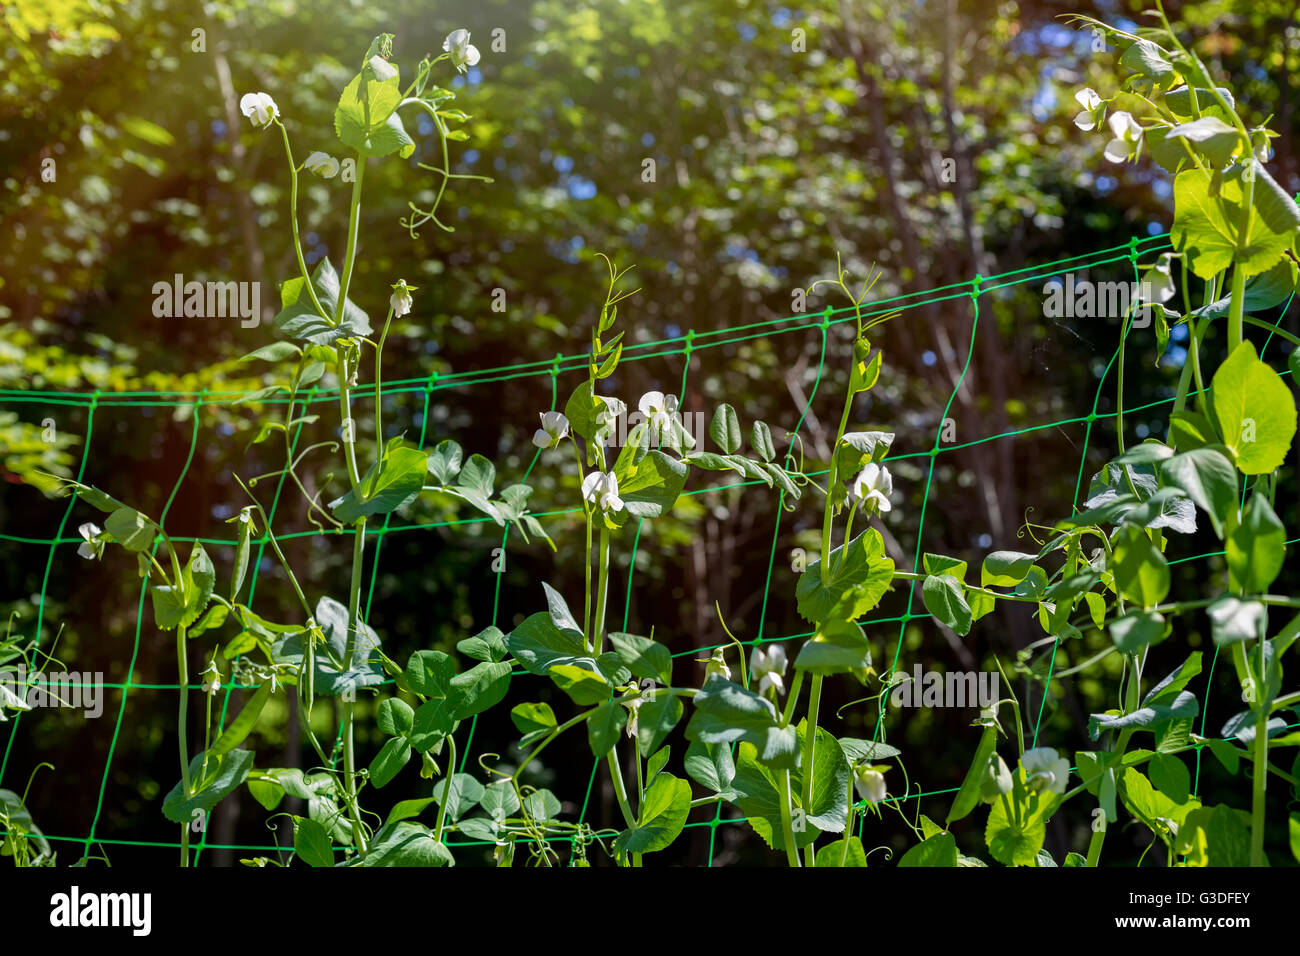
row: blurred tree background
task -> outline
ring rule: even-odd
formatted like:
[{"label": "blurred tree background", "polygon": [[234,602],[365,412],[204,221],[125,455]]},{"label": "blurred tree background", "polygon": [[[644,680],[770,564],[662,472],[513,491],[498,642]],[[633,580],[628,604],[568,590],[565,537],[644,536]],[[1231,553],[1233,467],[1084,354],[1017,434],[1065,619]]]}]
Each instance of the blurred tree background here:
[{"label": "blurred tree background", "polygon": [[[1140,6],[1116,3],[680,0],[358,1],[20,0],[0,10],[8,35],[0,84],[0,383],[1,605],[13,636],[37,637],[38,601],[49,568],[39,638],[67,667],[138,685],[175,683],[171,638],[140,618],[140,581],[120,550],[94,565],[77,558],[73,530],[95,514],[78,505],[52,558],[49,546],[67,503],[43,497],[39,469],[74,475],[85,457],[84,479],[156,517],[195,450],[165,525],[172,536],[231,537],[225,520],[247,502],[235,481],[283,467],[274,443],[254,444],[259,410],[230,404],[98,406],[86,449],[88,409],[16,391],[249,391],[273,380],[235,358],[275,339],[276,283],[295,274],[280,138],[252,129],[238,111],[240,94],[263,89],[277,101],[299,160],[314,148],[339,153],[330,125],[336,98],[374,35],[392,31],[405,75],[455,27],[469,28],[483,61],[452,83],[470,135],[453,155],[456,171],[494,177],[495,182],[453,181],[441,216],[454,230],[402,228],[409,201],[426,206],[438,181],[416,166],[437,144],[427,124],[415,130],[417,155],[370,162],[353,296],[375,318],[398,277],[419,287],[413,313],[395,322],[385,355],[385,380],[421,378],[582,353],[604,291],[599,251],[628,266],[641,290],[618,315],[631,343],[791,316],[799,289],[834,273],[837,254],[859,280],[877,264],[879,297],[916,292],[1122,244],[1169,228],[1169,179],[1155,165],[1113,166],[1100,156],[1105,134],[1075,129],[1075,89],[1114,89],[1113,56],[1058,18],[1073,11],[1136,24]],[[630,535],[619,541],[610,619],[687,651],[723,642],[719,613],[740,640],[804,634],[793,604],[792,548],[816,549],[820,504],[808,498],[780,521],[774,495],[746,486],[684,497],[671,518],[646,525],[630,568]],[[42,759],[28,802],[46,833],[84,837],[103,800],[92,853],[120,863],[171,863],[171,852],[110,842],[175,840],[159,804],[175,780],[174,693],[135,688],[109,692],[103,719],[47,710],[0,729],[6,787],[19,790]],[[581,526],[561,516],[545,520],[559,551],[511,537],[503,575],[491,568],[501,530],[479,522],[384,537],[369,618],[395,658],[421,647],[446,649],[495,620],[504,630],[542,606],[541,581],[581,594]],[[894,465],[895,507],[882,526],[893,557],[908,569],[918,548],[976,560],[990,549],[1038,550],[1022,529],[1069,514],[1085,436],[1079,423],[939,454],[919,542],[927,469],[907,458]],[[1086,415],[1120,333],[1117,319],[1046,319],[1041,280],[985,295],[969,370],[950,410],[958,444]],[[816,328],[698,352],[626,363],[608,384],[625,400],[685,386],[683,409],[707,414],[724,399],[781,437],[799,421],[810,471],[829,454],[848,356],[847,327],[833,326],[820,386],[821,333]],[[1249,111],[1281,132],[1272,171],[1287,190],[1296,190],[1294,77],[1300,65],[1295,2],[1169,3],[1166,9]],[[972,341],[969,297],[906,312],[877,332],[887,357],[882,384],[856,405],[858,421],[898,432],[895,454],[929,451]],[[522,479],[538,412],[552,407],[549,374],[431,392],[426,435],[493,458],[502,484]],[[924,616],[905,623],[899,667],[991,669],[1044,636],[1028,615],[999,611],[960,639]],[[976,743],[972,710],[890,710],[887,734],[903,751],[913,792],[958,786]],[[264,324],[154,316],[152,286],[179,273],[187,280],[261,281]],[[1083,748],[1086,714],[1111,706],[1115,673],[1105,668],[1050,685],[1039,743]],[[348,186],[304,177],[299,213],[310,261],[344,255]],[[1132,339],[1126,409],[1170,398],[1184,353],[1176,335],[1165,355],[1141,332]],[[311,597],[344,592],[349,549],[328,535],[287,544]],[[206,840],[225,847],[273,843],[264,811],[242,791],[221,804]],[[590,764],[582,738],[548,749],[542,776],[576,817]],[[305,765],[294,719],[269,708],[255,738],[259,767]],[[578,494],[567,459],[555,454],[532,470],[534,512],[571,508]],[[876,706],[843,688],[822,709],[836,735],[871,736]],[[720,828],[714,862],[777,862],[746,825]],[[256,605],[270,619],[294,619],[296,605],[278,568],[262,562]],[[1027,713],[1038,714],[1048,657],[1039,646],[1012,678]],[[509,749],[508,704],[478,722],[470,760]],[[387,434],[420,433],[424,390],[389,397]],[[1209,636],[1184,630],[1152,655],[1156,678]],[[305,501],[285,490],[276,512],[277,533],[311,530]],[[1113,428],[1103,419],[1089,438],[1085,480],[1115,451]],[[377,810],[430,789],[410,771],[368,801]],[[704,862],[710,831],[699,827],[658,862]],[[446,502],[420,501],[400,517],[413,524],[468,517]],[[1163,405],[1128,415],[1129,440],[1164,434]],[[340,470],[314,458],[305,467],[311,492],[341,493]],[[1175,566],[1187,597],[1222,566],[1216,557]],[[1057,821],[1046,845],[1058,858],[1087,831],[1084,810],[1075,824]],[[901,849],[913,838],[890,812],[865,841]],[[1057,653],[1058,672],[1109,645],[1094,632]],[[893,660],[899,625],[869,627],[881,671]],[[1221,671],[1207,732],[1230,713],[1231,673]],[[609,826],[618,812],[598,780],[588,818]],[[1218,550],[1205,529],[1172,545],[1181,557]],[[510,699],[533,700],[551,690],[519,678]],[[877,613],[903,615],[908,595],[899,586]],[[1278,497],[1282,519],[1296,527],[1294,491]],[[311,441],[338,435],[325,406]],[[941,819],[948,797],[920,799],[920,811]],[[214,850],[203,861],[230,864],[252,851]],[[975,824],[961,834],[966,853],[984,849]],[[703,676],[693,656],[678,660],[678,675]],[[1131,279],[1123,261],[1093,279]],[[1115,839],[1137,859],[1146,837]],[[77,843],[59,843],[61,863],[80,857]],[[846,303],[814,294],[809,312]],[[1112,375],[1097,412],[1114,410]],[[221,580],[232,549],[213,549]],[[579,379],[560,376],[560,404]]]}]

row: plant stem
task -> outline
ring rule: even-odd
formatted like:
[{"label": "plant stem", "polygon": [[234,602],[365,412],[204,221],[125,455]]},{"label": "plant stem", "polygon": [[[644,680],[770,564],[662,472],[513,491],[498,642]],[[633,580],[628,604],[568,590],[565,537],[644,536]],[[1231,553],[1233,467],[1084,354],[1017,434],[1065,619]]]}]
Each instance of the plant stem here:
[{"label": "plant stem", "polygon": [[783,797],[780,808],[784,840],[786,847],[789,866],[796,868],[800,867],[800,863],[793,831],[791,807],[792,798],[791,793],[791,779],[789,770],[784,770],[783,775],[784,784],[783,791]]},{"label": "plant stem", "polygon": [[443,793],[436,822],[435,837],[435,842],[442,843],[446,812],[449,804],[449,795],[456,762],[456,747],[453,734],[448,734],[447,739],[449,746],[449,759],[443,789]]},{"label": "plant stem", "polygon": [[[1242,343],[1244,330],[1243,320],[1244,310],[1244,295],[1245,273],[1240,264],[1236,264],[1233,270],[1230,295],[1230,308],[1228,330],[1228,350],[1230,355]],[[1245,210],[1245,216],[1248,222],[1249,206]]]},{"label": "plant stem", "polygon": [[834,486],[838,477],[837,472],[837,459],[839,446],[845,432],[852,405],[853,394],[850,390],[846,395],[844,406],[832,450],[827,487],[827,497],[824,513],[822,535],[822,553],[820,563],[820,575],[823,585],[829,581],[829,565],[831,549],[831,529],[834,507]]},{"label": "plant stem", "polygon": [[[178,744],[181,769],[183,791],[186,796],[190,795],[189,763],[187,735],[188,691],[188,675],[186,626],[177,627],[177,656],[180,692],[177,724],[178,728]],[[189,820],[182,821],[181,848],[181,867],[189,867]]]},{"label": "plant stem", "polygon": [[[801,807],[805,815],[811,813],[812,793],[814,774],[815,740],[823,678],[822,674],[813,674],[810,686],[810,698],[803,752]],[[813,866],[815,861],[814,842],[810,842],[805,849],[805,861],[808,866]]]},{"label": "plant stem", "polygon": [[592,625],[594,630],[593,641],[593,652],[598,658],[602,651],[608,584],[610,544],[608,530],[602,526],[600,533],[599,567],[598,576],[598,588],[595,618]]},{"label": "plant stem", "polygon": [[339,296],[337,301],[334,322],[336,326],[340,324],[344,313],[354,265],[359,227],[360,204],[366,159],[366,155],[358,150],[355,179],[353,183],[349,216],[348,238],[345,256],[344,268],[340,282]]}]

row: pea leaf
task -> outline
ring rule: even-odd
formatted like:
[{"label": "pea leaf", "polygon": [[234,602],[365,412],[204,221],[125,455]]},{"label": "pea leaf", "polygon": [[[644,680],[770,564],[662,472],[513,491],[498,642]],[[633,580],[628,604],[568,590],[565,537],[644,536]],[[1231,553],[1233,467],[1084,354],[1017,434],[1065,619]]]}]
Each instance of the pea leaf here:
[{"label": "pea leaf", "polygon": [[923,586],[923,601],[926,608],[934,618],[960,635],[968,634],[972,625],[972,613],[964,597],[964,588],[959,580],[949,574],[931,575],[926,577]]},{"label": "pea leaf", "polygon": [[1258,358],[1252,343],[1244,340],[1218,369],[1213,379],[1213,411],[1228,450],[1233,453],[1238,468],[1245,474],[1267,474],[1280,466],[1288,454],[1297,426],[1296,406],[1290,390],[1278,374]]},{"label": "pea leaf", "polygon": [[282,310],[274,320],[277,327],[290,338],[308,341],[317,345],[327,345],[343,337],[353,338],[370,335],[372,331],[367,314],[349,299],[345,302],[343,314],[337,327],[333,322],[341,289],[339,278],[328,258],[322,258],[312,274],[312,286],[322,307],[327,314],[322,316],[316,310],[303,278],[298,276],[283,283],[280,287]]},{"label": "pea leaf", "polygon": [[1179,487],[1207,513],[1218,537],[1222,538],[1224,526],[1236,508],[1236,470],[1222,452],[1226,449],[1218,445],[1208,445],[1173,456],[1160,467],[1166,480]]},{"label": "pea leaf", "polygon": [[[253,751],[237,749],[223,755],[198,755],[193,758],[189,767],[189,776],[192,792],[187,794],[180,780],[163,800],[163,812],[167,819],[175,823],[191,824],[196,810],[206,813],[247,779],[254,757]],[[203,774],[205,756],[207,764],[207,774]]]},{"label": "pea leaf", "polygon": [[1225,551],[1229,572],[1229,586],[1233,590],[1245,593],[1264,593],[1281,572],[1286,554],[1284,527],[1264,495],[1256,491],[1245,505],[1240,522],[1233,522],[1225,541]]},{"label": "pea leaf", "polygon": [[689,782],[668,774],[658,774],[648,787],[639,809],[635,826],[619,834],[613,847],[617,853],[646,853],[659,851],[668,847],[682,831],[690,811],[691,791]]},{"label": "pea leaf", "polygon": [[731,405],[724,403],[717,407],[710,426],[710,435],[725,455],[734,455],[741,445],[741,433],[736,413]]},{"label": "pea leaf", "polygon": [[830,619],[833,613],[842,620],[855,620],[878,603],[892,582],[894,562],[885,556],[883,539],[876,529],[870,528],[848,543],[832,550],[829,557],[831,570],[824,584],[821,575],[823,558],[812,563],[799,577],[796,592],[798,613],[811,623],[819,624]]},{"label": "pea leaf", "polygon": [[389,513],[414,501],[420,495],[428,468],[428,455],[415,447],[391,444],[382,460],[374,465],[360,481],[359,494],[352,490],[329,504],[337,519],[347,525],[365,517]]}]

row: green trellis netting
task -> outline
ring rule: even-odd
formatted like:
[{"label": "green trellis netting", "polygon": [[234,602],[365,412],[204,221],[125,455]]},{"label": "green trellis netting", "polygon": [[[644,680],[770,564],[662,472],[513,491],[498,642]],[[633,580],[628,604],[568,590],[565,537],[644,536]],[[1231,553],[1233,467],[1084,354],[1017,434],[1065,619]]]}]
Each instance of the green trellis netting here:
[{"label": "green trellis netting", "polygon": [[[1132,239],[1128,244],[1062,260],[872,303],[864,316],[969,300],[971,323],[966,358],[940,418],[945,420],[974,357],[981,296],[1016,285],[1043,281],[1070,271],[1129,261],[1137,280],[1139,258],[1169,249],[1168,234]],[[622,362],[681,356],[683,397],[694,353],[759,338],[813,332],[821,336],[818,375],[806,407],[810,407],[825,372],[829,327],[853,320],[852,307],[762,322],[625,346]],[[1123,353],[1121,344],[1112,355],[1086,413],[964,443],[941,442],[942,424],[929,451],[889,456],[891,460],[928,458],[912,571],[920,570],[925,519],[938,456],[953,451],[1067,425],[1083,425],[1085,430],[1072,504],[1077,508],[1084,478],[1088,444],[1096,422],[1124,415],[1124,409],[1099,414],[1100,399]],[[85,439],[77,479],[84,480],[97,410],[109,407],[169,407],[223,403],[236,399],[239,393],[69,392],[0,389],[0,402],[83,407],[86,411]],[[556,407],[559,375],[587,369],[587,356],[577,355],[542,361],[383,383],[382,394],[424,394],[419,443],[424,445],[432,393],[522,378],[550,377],[552,407]],[[55,843],[82,844],[85,857],[95,845],[178,849],[180,843],[131,840],[98,833],[110,771],[130,692],[180,692],[180,685],[134,683],[133,678],[139,650],[146,586],[141,583],[134,638],[126,682],[102,686],[121,691],[112,735],[99,781],[94,817],[85,836],[44,836]],[[41,636],[50,577],[57,547],[79,545],[81,538],[64,536],[76,498],[70,498],[53,538],[36,539],[0,534],[0,540],[48,548],[41,585],[35,635]],[[491,520],[487,517],[423,524],[394,524],[391,512],[381,526],[365,532],[374,538],[374,555],[364,613],[368,619],[384,540],[388,535]],[[764,636],[768,600],[783,510],[778,507],[763,590],[756,644],[805,638],[812,633]],[[913,619],[930,617],[922,607],[914,614],[915,589],[909,587],[905,612],[898,616],[864,620],[862,625],[898,626],[890,669],[897,667],[906,625]],[[158,519],[161,527],[188,473],[200,435],[200,415],[193,415],[190,451]],[[718,827],[742,823],[743,817],[723,817],[720,802],[711,819],[687,823],[687,827],[709,827],[709,864],[713,862]],[[208,848],[273,854],[285,847],[206,843],[206,831],[195,846],[195,863]],[[0,771],[3,786],[14,741],[23,727],[22,712],[10,720]],[[338,391],[314,388],[295,405],[338,402]],[[249,605],[256,592],[259,563],[269,539],[263,534],[251,563]],[[460,748],[462,772],[468,763],[477,722],[475,717]],[[578,819],[585,821],[599,760],[594,762]],[[232,691],[252,688],[226,683],[219,725],[224,727]],[[276,535],[281,540],[297,537],[356,533],[349,528],[338,532],[313,531]],[[205,545],[235,547],[235,540],[174,538],[178,542],[200,541]],[[705,494],[727,487],[758,485],[759,481],[742,481],[683,493]],[[890,800],[913,800],[956,790],[923,790]],[[285,480],[282,474],[268,513],[273,521]],[[501,576],[497,574],[491,624],[497,624]],[[1034,719],[1034,747],[1046,704],[1046,694]],[[1199,793],[1201,754],[1197,751],[1193,793]],[[1170,563],[1204,560],[1221,551],[1176,559]],[[1127,410],[1137,411],[1172,404],[1172,398]],[[1202,701],[1199,732],[1204,737],[1208,710]],[[1056,643],[1048,667],[1048,687],[1055,670]],[[884,712],[883,696],[874,734],[879,738]],[[1212,682],[1219,652],[1216,647],[1206,683]],[[539,517],[577,513],[575,508],[541,513]],[[639,522],[631,554],[634,560],[641,532]],[[622,626],[630,610],[631,575]],[[695,648],[673,656],[687,657],[709,648]],[[536,452],[522,480],[526,481],[537,461]],[[265,403],[288,403],[286,398],[267,398]],[[804,420],[802,415],[791,432],[797,434]],[[189,691],[203,693],[202,687],[191,683]],[[502,548],[510,533],[503,531]]]}]

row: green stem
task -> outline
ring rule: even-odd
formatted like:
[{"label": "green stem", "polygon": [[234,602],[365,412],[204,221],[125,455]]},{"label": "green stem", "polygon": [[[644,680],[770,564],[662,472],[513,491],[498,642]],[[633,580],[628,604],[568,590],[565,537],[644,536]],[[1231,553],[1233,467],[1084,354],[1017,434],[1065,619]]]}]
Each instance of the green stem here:
[{"label": "green stem", "polygon": [[[810,699],[805,736],[803,756],[801,806],[805,815],[811,811],[814,772],[815,742],[823,678],[822,674],[813,674],[810,686]],[[813,866],[815,862],[814,844],[810,842],[805,849],[805,861],[807,866]]]},{"label": "green stem", "polygon": [[789,770],[784,770],[783,775],[783,797],[780,807],[784,840],[786,847],[788,863],[790,867],[799,868],[800,863],[793,831],[791,805],[792,800],[791,789],[791,779]]},{"label": "green stem", "polygon": [[[177,627],[177,654],[180,694],[177,723],[178,729],[178,744],[183,791],[188,796],[191,792],[190,788],[187,731],[188,697],[188,672],[186,627],[182,625]],[[189,819],[181,823],[182,828],[181,841],[181,867],[189,867]]]},{"label": "green stem", "polygon": [[349,216],[349,228],[343,273],[340,282],[339,296],[336,305],[334,320],[336,326],[341,323],[345,308],[355,261],[359,228],[360,204],[366,159],[364,152],[358,151],[355,179],[353,183]]},{"label": "green stem", "polygon": [[[1245,273],[1241,265],[1237,263],[1233,271],[1230,294],[1230,308],[1228,330],[1228,349],[1230,355],[1242,343],[1244,330],[1243,320],[1244,310],[1244,295]],[[1246,206],[1242,217],[1248,222],[1250,209]]]},{"label": "green stem", "polygon": [[852,405],[853,394],[850,390],[846,397],[831,456],[827,487],[827,497],[824,513],[822,535],[822,554],[819,564],[822,583],[827,584],[830,571],[829,565],[831,550],[831,528],[835,502],[833,498],[835,484],[837,480],[837,459],[839,446],[845,432]]},{"label": "green stem", "polygon": [[608,530],[602,526],[600,533],[600,543],[597,597],[595,617],[592,626],[594,630],[593,641],[593,652],[598,658],[602,651],[608,586],[610,544]]},{"label": "green stem", "polygon": [[435,842],[442,843],[446,812],[450,801],[449,795],[456,762],[456,749],[454,734],[449,734],[447,738],[449,746],[449,758],[442,796],[436,821]]},{"label": "green stem", "polygon": [[291,225],[297,262],[313,305],[320,316],[329,318],[318,298],[304,259],[299,233],[297,206],[298,198],[298,169],[295,165],[286,129],[277,117],[275,121],[281,129],[285,151],[291,174]]}]

